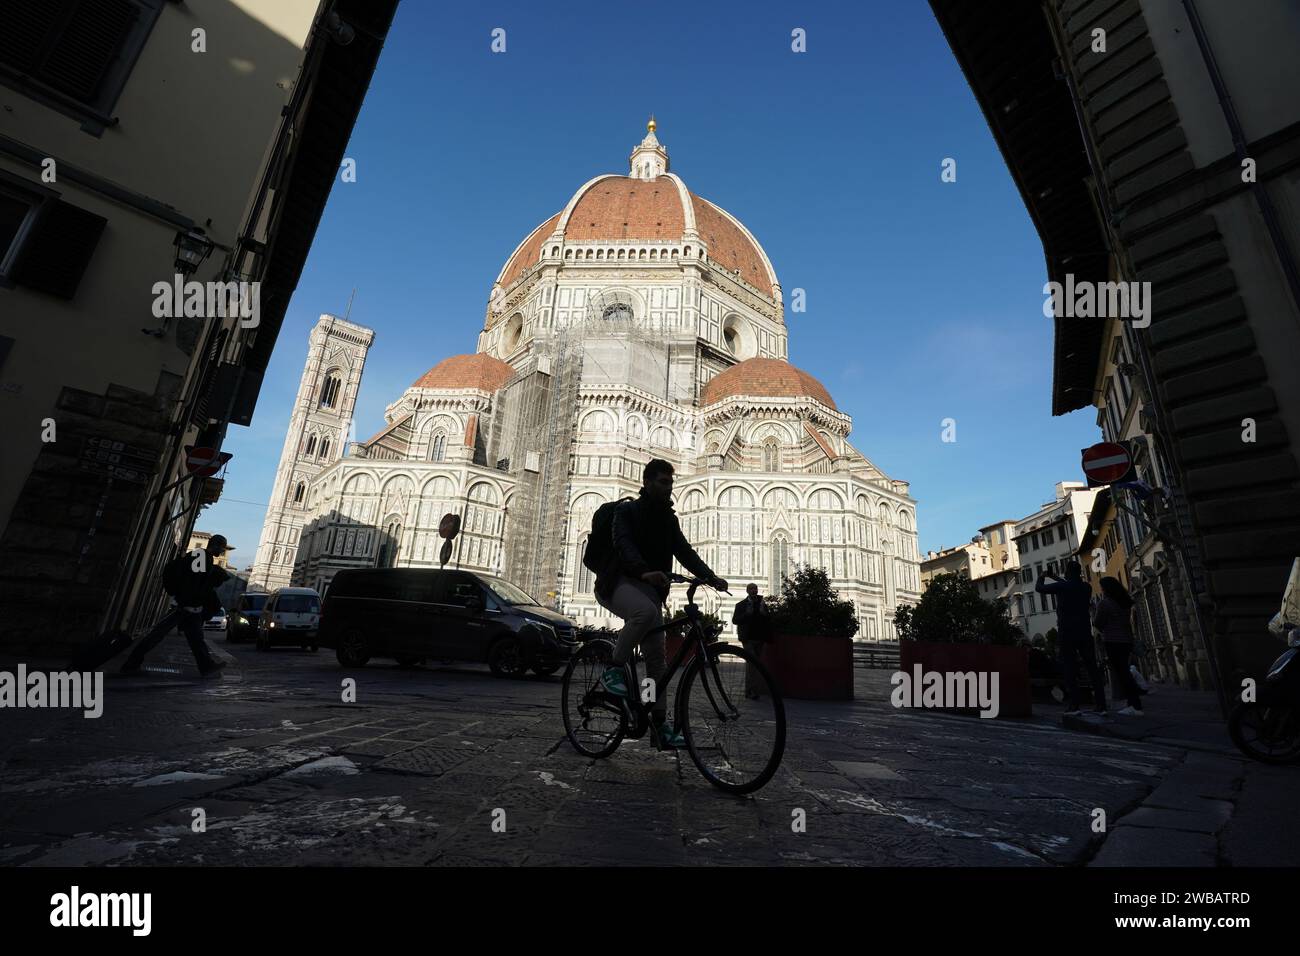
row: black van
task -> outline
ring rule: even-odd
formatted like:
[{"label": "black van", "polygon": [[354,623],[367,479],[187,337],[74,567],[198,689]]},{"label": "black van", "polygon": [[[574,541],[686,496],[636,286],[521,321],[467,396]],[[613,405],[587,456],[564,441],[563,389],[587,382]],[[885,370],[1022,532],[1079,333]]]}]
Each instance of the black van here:
[{"label": "black van", "polygon": [[416,569],[351,569],[338,572],[327,588],[321,614],[319,645],[335,649],[338,660],[343,667],[361,667],[372,657],[391,658],[408,667],[426,659],[486,662],[496,676],[521,676],[530,668],[539,675],[553,674],[577,648],[574,622],[540,605],[522,590],[499,578],[458,570]]}]

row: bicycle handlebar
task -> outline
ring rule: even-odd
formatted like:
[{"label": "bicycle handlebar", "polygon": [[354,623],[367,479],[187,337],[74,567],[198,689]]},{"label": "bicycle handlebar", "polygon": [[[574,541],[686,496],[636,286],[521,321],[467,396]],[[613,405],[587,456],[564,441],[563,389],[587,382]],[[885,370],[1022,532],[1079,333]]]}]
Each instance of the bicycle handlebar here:
[{"label": "bicycle handlebar", "polygon": [[[701,585],[712,587],[712,582],[701,578],[694,578],[674,573],[669,573],[668,577],[671,583],[689,584],[687,598],[689,602],[693,602],[696,589]],[[730,594],[730,591],[721,591],[720,593]]]}]

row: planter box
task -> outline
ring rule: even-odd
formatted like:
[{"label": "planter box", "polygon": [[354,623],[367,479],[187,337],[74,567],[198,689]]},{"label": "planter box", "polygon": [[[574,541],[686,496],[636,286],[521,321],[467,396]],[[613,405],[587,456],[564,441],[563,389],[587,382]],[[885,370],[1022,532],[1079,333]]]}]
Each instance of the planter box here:
[{"label": "planter box", "polygon": [[[915,665],[920,664],[923,673],[978,672],[998,673],[998,717],[1026,717],[1032,715],[1028,649],[1014,646],[966,643],[935,643],[906,640],[900,643],[900,670],[910,675],[915,675]],[[979,713],[966,707],[962,712]],[[953,711],[957,708],[941,708]]]},{"label": "planter box", "polygon": [[777,633],[763,648],[761,660],[784,697],[798,699],[821,700],[853,700],[854,674],[853,641],[849,638],[834,638],[811,636],[799,636]]}]

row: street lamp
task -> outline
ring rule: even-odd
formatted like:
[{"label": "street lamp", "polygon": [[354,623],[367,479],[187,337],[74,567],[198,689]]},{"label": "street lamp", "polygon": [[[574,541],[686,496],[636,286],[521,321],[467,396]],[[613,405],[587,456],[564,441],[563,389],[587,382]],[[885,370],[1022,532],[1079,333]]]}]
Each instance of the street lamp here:
[{"label": "street lamp", "polygon": [[213,251],[215,244],[200,227],[194,226],[186,230],[179,230],[175,235],[173,243],[175,249],[174,268],[181,281],[177,281],[175,294],[177,299],[161,325],[155,329],[142,328],[140,332],[160,339],[166,334],[172,318],[182,313],[183,299],[182,289],[184,282]]},{"label": "street lamp", "polygon": [[186,277],[193,274],[197,268],[213,251],[214,244],[201,227],[193,227],[186,231],[177,231],[174,240],[176,255],[174,263],[177,272]]}]

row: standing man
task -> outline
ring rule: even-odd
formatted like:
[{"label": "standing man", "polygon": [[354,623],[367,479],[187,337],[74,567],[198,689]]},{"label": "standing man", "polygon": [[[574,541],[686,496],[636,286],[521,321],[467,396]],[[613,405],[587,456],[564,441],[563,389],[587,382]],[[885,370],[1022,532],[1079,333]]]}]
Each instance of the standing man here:
[{"label": "standing man", "polygon": [[[732,623],[737,626],[738,635],[743,647],[756,661],[760,658],[764,644],[770,639],[771,624],[770,615],[760,595],[756,584],[751,583],[746,587],[747,597],[738,602],[733,613]],[[762,682],[756,666],[752,661],[746,663],[745,695],[747,699],[759,699]]]},{"label": "standing man", "polygon": [[[626,683],[626,665],[636,645],[641,644],[648,677],[658,682],[666,671],[665,638],[662,630],[641,642],[647,632],[663,624],[662,607],[669,593],[672,561],[675,557],[691,574],[710,583],[715,590],[726,591],[729,584],[716,576],[685,539],[672,504],[673,466],[664,459],[653,459],[646,464],[639,498],[620,504],[612,522],[613,551],[607,567],[596,576],[595,596],[599,604],[624,620],[612,657],[612,664],[600,681],[611,694],[627,696],[634,691]],[[684,739],[666,721],[667,702],[657,697],[650,711],[660,745],[672,748],[684,746]]]},{"label": "standing man", "polygon": [[207,618],[222,608],[215,589],[228,579],[229,574],[214,561],[227,551],[227,539],[221,535],[213,535],[204,550],[183,552],[166,565],[163,572],[164,587],[176,603],[138,644],[121,668],[123,674],[139,673],[144,657],[177,625],[186,637],[201,675],[205,677],[218,673],[226,663],[214,660],[204,638],[203,625]]},{"label": "standing man", "polygon": [[[1102,716],[1106,714],[1105,691],[1096,657],[1091,630],[1091,588],[1082,579],[1081,567],[1077,561],[1070,561],[1066,566],[1064,579],[1050,571],[1041,572],[1036,583],[1036,592],[1055,595],[1057,606],[1058,651],[1067,693],[1067,716],[1079,715],[1081,711],[1077,681],[1076,656],[1082,659],[1093,686],[1095,702],[1095,715]],[[1054,579],[1054,584],[1045,583],[1048,578]]]}]

